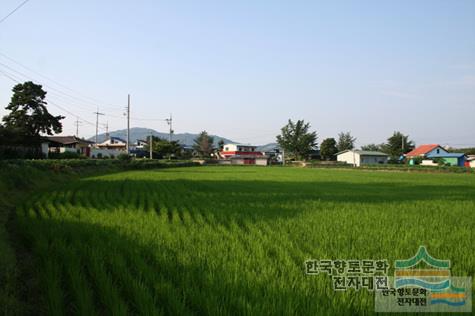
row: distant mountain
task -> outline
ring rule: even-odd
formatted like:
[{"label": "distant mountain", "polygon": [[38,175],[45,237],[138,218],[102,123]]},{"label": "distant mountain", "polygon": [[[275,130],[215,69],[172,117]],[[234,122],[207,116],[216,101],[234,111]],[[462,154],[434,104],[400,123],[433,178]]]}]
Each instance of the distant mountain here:
[{"label": "distant mountain", "polygon": [[[139,139],[143,140],[147,140],[151,132],[153,136],[155,136],[166,139],[170,138],[168,133],[157,132],[156,130],[145,128],[134,127],[130,129],[130,140],[133,144]],[[198,137],[198,134],[186,133],[180,133],[178,134],[173,134],[173,140],[178,141],[182,144],[188,146],[192,146],[194,139]],[[110,132],[109,135],[113,137],[117,137],[121,138],[125,140],[127,136],[127,129],[122,129],[124,130],[119,130]],[[214,137],[214,144],[216,147],[221,139],[226,143],[236,143],[229,139],[214,135],[210,135]],[[106,138],[106,134],[104,133],[98,135],[98,142],[103,142]],[[95,136],[88,139],[94,142]]]}]

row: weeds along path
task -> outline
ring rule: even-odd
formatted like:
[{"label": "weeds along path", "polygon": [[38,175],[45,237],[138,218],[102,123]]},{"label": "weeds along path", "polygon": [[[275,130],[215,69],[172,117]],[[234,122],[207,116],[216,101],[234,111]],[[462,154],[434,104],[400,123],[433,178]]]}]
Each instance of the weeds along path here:
[{"label": "weeds along path", "polygon": [[309,258],[324,259],[394,259],[411,257],[420,245],[426,245],[434,256],[453,261],[453,274],[474,276],[475,270],[475,247],[473,243],[475,223],[475,183],[473,175],[378,173],[286,168],[232,167],[191,167],[150,171],[131,171],[82,179],[32,197],[17,207],[17,220],[25,247],[31,250],[37,259],[41,288],[41,313],[56,315],[127,315],[178,314],[183,315],[274,314],[367,314],[373,311],[373,295],[365,291],[333,292],[329,276],[307,276],[304,272],[304,261]]}]

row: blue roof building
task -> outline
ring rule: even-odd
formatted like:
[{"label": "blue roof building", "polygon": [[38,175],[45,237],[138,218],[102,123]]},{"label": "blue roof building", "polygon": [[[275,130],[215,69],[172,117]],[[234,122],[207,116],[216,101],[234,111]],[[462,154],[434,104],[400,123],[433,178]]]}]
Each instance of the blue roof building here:
[{"label": "blue roof building", "polygon": [[461,166],[463,167],[465,165],[466,157],[464,153],[446,153],[440,152],[442,153],[431,153],[426,156],[429,159],[441,159],[452,166]]}]

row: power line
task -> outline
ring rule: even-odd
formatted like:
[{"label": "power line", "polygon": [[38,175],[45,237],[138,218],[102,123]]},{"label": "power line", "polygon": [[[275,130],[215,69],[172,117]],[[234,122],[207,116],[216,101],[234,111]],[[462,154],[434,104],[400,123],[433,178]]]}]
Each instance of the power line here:
[{"label": "power line", "polygon": [[59,105],[52,101],[48,99],[47,103],[53,105],[53,106],[58,108],[75,117],[79,118],[84,122],[92,126],[96,125],[95,124],[87,120],[86,120],[80,116],[79,116],[72,112]]},{"label": "power line", "polygon": [[24,1],[20,4],[13,10],[0,20],[0,25],[3,22],[9,17],[13,14],[28,2],[30,0],[26,0]]},{"label": "power line", "polygon": [[99,112],[99,109],[97,109],[97,111],[93,113],[96,114],[96,126],[95,143],[96,148],[98,144],[98,137],[99,115],[106,115],[104,114]]},{"label": "power line", "polygon": [[[94,126],[94,123],[91,122],[83,118],[68,110],[52,101],[48,98],[47,103],[52,105],[69,114],[78,117],[76,118],[81,118],[82,121],[86,123]],[[0,69],[0,73],[3,74],[3,75],[16,83],[20,83],[20,81],[13,75],[7,73]]]},{"label": "power line", "polygon": [[[95,124],[79,116],[71,111],[56,103],[51,100],[51,94],[56,98],[60,98],[58,103],[64,103],[64,99],[68,102],[72,102],[67,98],[82,100],[61,90],[55,88],[45,84],[43,85],[49,89],[50,89],[49,94],[48,103],[73,116],[77,118],[81,118],[82,122],[86,123],[92,126],[96,125],[96,135],[98,130],[97,122]],[[31,80],[36,80],[25,74],[5,64],[0,62],[0,64],[4,69],[0,71],[3,75],[16,83],[21,83],[20,80],[25,80],[21,78],[25,78]],[[128,122],[133,121],[166,121],[171,126],[171,117],[166,119],[156,118],[137,118],[128,116]],[[102,113],[99,115],[106,115],[112,117],[118,118],[122,118],[124,116]],[[76,112],[79,110],[76,108],[81,108],[87,111],[91,108],[85,109],[87,108],[77,105],[71,105],[77,109],[73,110]],[[78,134],[78,126],[76,125],[76,134]],[[170,137],[173,132],[170,126]],[[130,126],[130,123],[127,124]],[[76,124],[78,124],[77,120]]]},{"label": "power line", "polygon": [[79,117],[77,117],[75,122],[76,128],[76,137],[79,137],[79,126],[81,125],[82,121],[79,120]]},{"label": "power line", "polygon": [[[83,103],[84,101],[82,99],[55,88],[47,84],[41,83],[49,89],[48,93],[54,95],[59,98],[63,99],[62,103],[65,98],[68,102],[72,102],[74,103],[80,101]],[[0,62],[0,65],[10,70],[8,72],[3,69],[4,74],[9,73],[11,76],[13,71],[16,75],[15,76],[19,78],[20,76],[28,80],[32,80],[36,81],[36,79],[29,76],[5,64]],[[130,117],[130,120],[135,121],[166,121],[169,119],[153,118],[142,118]],[[107,116],[117,118],[122,118],[122,115],[117,115],[106,113]],[[77,109],[78,107],[83,109],[87,111],[91,110],[91,107],[86,108],[80,105],[74,105]],[[97,104],[90,102],[86,102],[96,107],[97,107]],[[15,82],[20,83],[18,80]]]},{"label": "power line", "polygon": [[[12,58],[1,52],[0,51],[0,56],[2,56],[12,62],[16,64],[24,69],[33,73],[45,79],[54,83],[59,86],[87,99],[96,103],[103,104],[107,104],[109,103],[104,102],[96,99],[79,92],[55,80],[36,71],[31,68],[24,65]],[[116,109],[121,107],[122,106],[113,105],[109,104],[109,105],[116,110]]]},{"label": "power line", "polygon": [[6,77],[10,79],[16,83],[20,83],[20,81],[19,81],[2,70],[0,68],[0,73],[1,73]]},{"label": "power line", "polygon": [[[91,126],[96,126],[96,135],[98,134],[98,130],[99,130],[98,124],[92,123],[94,122],[89,121],[67,109],[64,107],[53,101],[52,101],[50,97],[47,97],[47,104],[51,105],[67,113],[74,117],[76,117],[76,121],[74,123],[76,126],[76,135],[78,135],[78,130],[80,123],[85,123]],[[21,78],[5,71],[4,70],[0,69],[0,74],[1,74],[12,81],[19,84],[21,83]],[[157,120],[164,121],[167,119],[143,119],[146,120]],[[98,114],[95,111],[94,114],[98,115],[105,115],[104,113],[100,113]],[[107,115],[109,116],[122,118],[122,116]],[[107,124],[106,133],[108,129],[108,122]],[[97,135],[96,138],[97,139]],[[97,144],[97,140],[96,141]]]},{"label": "power line", "polygon": [[[51,90],[55,91],[60,94],[65,96],[66,97],[77,100],[83,103],[89,103],[92,107],[96,107],[99,105],[96,103],[94,103],[75,96],[65,92],[52,86],[48,84],[42,83],[44,86]],[[15,69],[10,66],[0,62],[0,66],[2,66],[19,75],[29,80],[38,81],[40,81]],[[91,109],[90,107],[89,110]]]},{"label": "power line", "polygon": [[169,142],[173,141],[172,140],[172,136],[174,131],[173,132],[172,125],[172,115],[170,112],[170,117],[166,119],[165,119],[167,123],[169,126]]},{"label": "power line", "polygon": [[130,94],[128,94],[127,112],[127,140],[126,147],[127,153],[129,156],[130,152]]}]

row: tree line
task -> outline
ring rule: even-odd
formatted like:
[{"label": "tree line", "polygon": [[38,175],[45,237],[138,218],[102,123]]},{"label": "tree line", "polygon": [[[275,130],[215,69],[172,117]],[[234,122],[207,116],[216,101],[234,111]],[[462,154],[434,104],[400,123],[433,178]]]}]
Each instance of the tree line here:
[{"label": "tree line", "polygon": [[[218,148],[214,144],[214,137],[209,135],[205,130],[199,133],[198,138],[195,138],[192,147],[192,152],[184,152],[182,147],[179,141],[172,141],[154,136],[152,136],[152,151],[153,153],[163,157],[179,157],[183,158],[200,157],[204,158],[209,157],[217,153],[217,150],[225,144],[221,139],[218,143]],[[147,153],[150,149],[150,144],[144,145],[144,149]]]},{"label": "tree line", "polygon": [[[343,132],[339,133],[337,139],[333,138],[325,138],[318,147],[318,136],[316,131],[310,131],[310,124],[302,120],[293,121],[289,120],[287,124],[281,129],[281,134],[276,137],[277,142],[281,148],[285,151],[287,157],[298,160],[307,160],[313,151],[320,149],[320,156],[322,160],[336,160],[336,154],[343,151],[355,149],[355,143],[357,138],[352,136],[350,132]],[[400,132],[396,131],[388,138],[386,143],[378,144],[369,144],[361,147],[361,150],[370,151],[380,151],[389,155],[392,160],[397,160],[404,154],[414,149],[415,145],[413,141],[409,139],[409,135],[405,135]]]},{"label": "tree line", "polygon": [[[61,115],[55,116],[49,113],[47,109],[46,92],[41,85],[28,81],[15,85],[12,89],[13,94],[9,103],[5,108],[9,113],[3,117],[0,126],[0,157],[10,158],[19,157],[18,153],[12,153],[8,152],[9,149],[26,151],[24,150],[35,149],[21,156],[21,158],[40,158],[41,153],[38,149],[43,141],[45,135],[52,135],[61,133],[63,129],[62,121],[65,117]],[[152,152],[161,156],[183,156],[182,145],[177,141],[171,141],[153,136],[152,139]],[[204,131],[194,140],[193,149],[194,155],[201,157],[209,157],[219,149],[214,146],[214,138]],[[218,147],[223,145],[222,140],[218,143]],[[148,144],[145,148],[148,152],[150,148]]]},{"label": "tree line", "polygon": [[[45,99],[46,94],[41,85],[28,81],[21,84],[15,85],[12,90],[13,94],[10,102],[5,108],[11,112],[3,117],[0,126],[0,146],[20,146],[38,147],[43,139],[42,135],[54,135],[62,132],[62,121],[65,117],[60,115],[54,116],[48,112]],[[356,140],[349,131],[339,133],[336,138],[324,138],[319,147],[318,140],[318,135],[316,131],[311,131],[310,123],[300,120],[295,121],[289,120],[287,124],[281,128],[280,134],[276,136],[277,142],[285,152],[286,156],[298,160],[307,160],[319,149],[320,158],[324,160],[335,160],[338,152],[354,149]],[[388,137],[386,143],[376,144],[368,144],[360,147],[364,151],[380,151],[388,154],[392,160],[396,160],[404,154],[412,150],[415,146],[414,142],[401,132],[397,131]],[[209,135],[206,131],[202,131],[194,141],[192,148],[194,156],[207,158],[217,154],[217,151],[221,150],[224,144],[221,139],[216,148],[213,136]],[[163,156],[183,156],[183,148],[179,142],[153,137],[152,151]],[[147,145],[144,149],[150,149]]]}]

